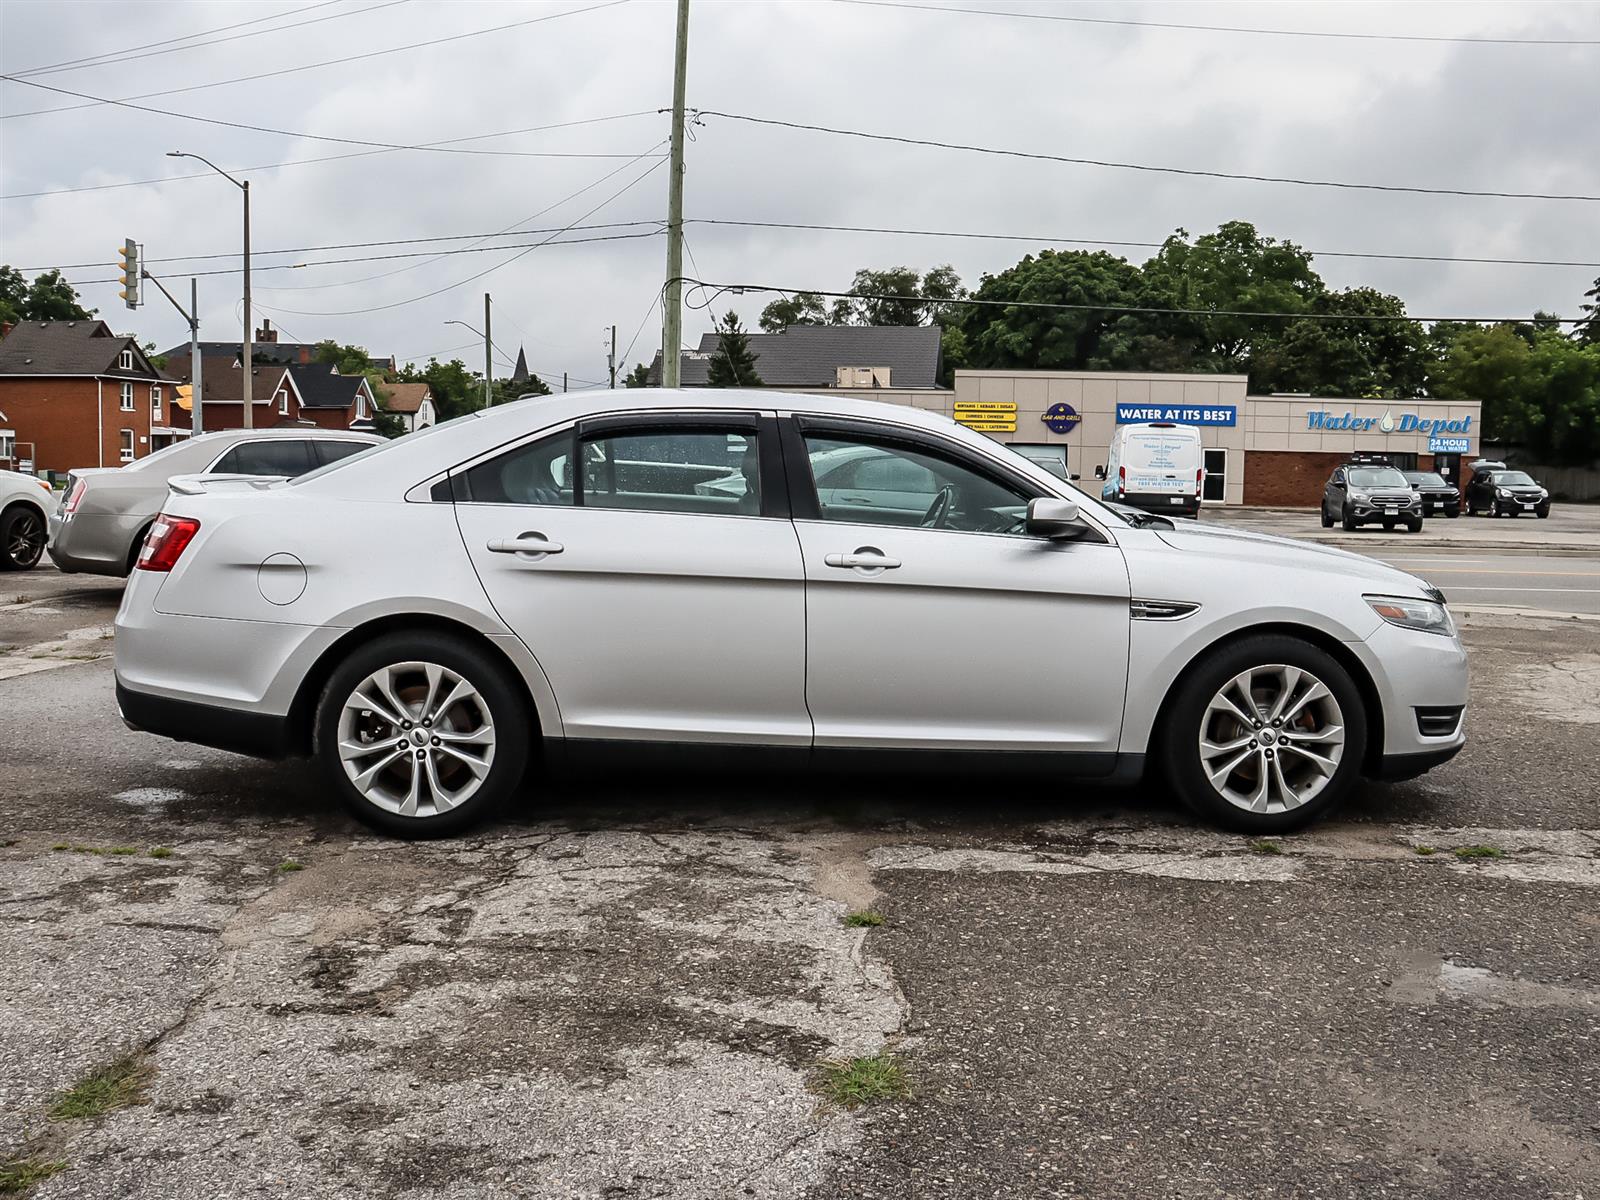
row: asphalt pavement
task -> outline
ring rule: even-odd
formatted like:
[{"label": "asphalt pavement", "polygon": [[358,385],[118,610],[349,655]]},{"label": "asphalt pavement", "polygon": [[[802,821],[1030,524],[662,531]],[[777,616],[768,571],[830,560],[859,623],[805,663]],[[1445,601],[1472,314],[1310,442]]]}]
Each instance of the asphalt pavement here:
[{"label": "asphalt pavement", "polygon": [[[268,764],[126,731],[115,718],[106,631],[121,588],[41,570],[0,583],[0,731],[6,799],[0,832],[0,1171],[21,1158],[56,1172],[35,1185],[37,1197],[808,1197],[1596,1197],[1600,1181],[1600,639],[1593,621],[1463,605],[1474,692],[1464,754],[1415,782],[1365,785],[1345,812],[1309,832],[1263,843],[1200,828],[1155,784],[1117,792],[1044,778],[625,774],[603,770],[535,780],[503,818],[459,840],[415,845],[376,838],[345,817],[304,763]],[[824,1063],[886,1053],[903,1066],[910,1094],[851,1110],[820,1094]],[[60,1116],[59,1100],[89,1074],[118,1063],[132,1104],[97,1116]],[[1407,553],[1402,564],[1459,593],[1446,569],[1485,566]],[[885,923],[858,929],[843,918],[868,908]]]}]

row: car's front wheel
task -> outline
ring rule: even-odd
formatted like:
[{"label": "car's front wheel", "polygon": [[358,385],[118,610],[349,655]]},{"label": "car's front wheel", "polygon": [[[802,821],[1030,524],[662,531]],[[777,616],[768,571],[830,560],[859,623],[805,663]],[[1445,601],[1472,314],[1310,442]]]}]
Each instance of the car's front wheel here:
[{"label": "car's front wheel", "polygon": [[45,547],[47,536],[45,520],[35,509],[24,503],[18,503],[0,515],[0,570],[29,570],[38,563]]},{"label": "car's front wheel", "polygon": [[1288,635],[1264,635],[1243,639],[1204,659],[1183,678],[1168,710],[1159,744],[1166,771],[1181,799],[1194,810],[1221,826],[1253,833],[1283,833],[1303,826],[1339,805],[1357,783],[1366,744],[1366,714],[1359,691],[1346,669],[1322,649]]},{"label": "car's front wheel", "polygon": [[1326,529],[1332,528],[1334,524],[1334,520],[1325,503],[1320,507],[1320,517],[1322,528]]},{"label": "car's front wheel", "polygon": [[325,689],[316,716],[315,755],[348,807],[363,822],[399,836],[424,837],[453,834],[487,817],[513,792],[522,777],[535,727],[519,685],[505,666],[466,639],[434,632],[388,634],[356,649],[334,672]]}]

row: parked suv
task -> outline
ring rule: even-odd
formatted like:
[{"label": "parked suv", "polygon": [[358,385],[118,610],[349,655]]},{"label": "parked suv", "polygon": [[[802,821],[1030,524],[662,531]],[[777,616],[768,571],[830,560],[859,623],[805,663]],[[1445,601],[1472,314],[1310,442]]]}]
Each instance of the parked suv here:
[{"label": "parked suv", "polygon": [[1401,471],[1412,488],[1421,496],[1424,516],[1440,513],[1450,518],[1459,518],[1461,510],[1461,494],[1457,487],[1437,472],[1425,471]]},{"label": "parked suv", "polygon": [[1507,515],[1514,517],[1520,513],[1531,512],[1540,518],[1548,518],[1550,510],[1549,492],[1523,471],[1507,469],[1504,462],[1480,461],[1473,464],[1473,475],[1466,488],[1466,501],[1469,513],[1474,516],[1485,510],[1494,516]]},{"label": "parked suv", "polygon": [[231,430],[199,435],[120,468],[83,468],[71,472],[59,509],[50,516],[49,556],[63,572],[126,576],[132,570],[145,537],[168,496],[169,480],[175,476],[205,474],[296,477],[385,441],[374,434],[305,428],[275,428],[258,430]]},{"label": "parked suv", "polygon": [[1321,504],[1321,520],[1323,528],[1330,528],[1338,520],[1348,532],[1364,524],[1380,522],[1387,531],[1403,523],[1409,532],[1419,532],[1423,523],[1423,501],[1402,472],[1389,465],[1353,462],[1338,467],[1326,485]]}]

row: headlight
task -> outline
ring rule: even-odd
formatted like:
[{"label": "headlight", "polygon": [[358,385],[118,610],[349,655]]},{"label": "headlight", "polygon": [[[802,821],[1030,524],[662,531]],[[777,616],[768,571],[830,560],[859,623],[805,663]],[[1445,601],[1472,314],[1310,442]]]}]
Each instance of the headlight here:
[{"label": "headlight", "polygon": [[1349,494],[1351,500],[1357,502],[1364,503],[1369,500],[1369,495],[1364,492],[1352,490]]},{"label": "headlight", "polygon": [[1450,636],[1455,632],[1452,620],[1444,604],[1422,599],[1375,596],[1366,596],[1366,601],[1375,613],[1390,623],[1404,628]]},{"label": "headlight", "polygon": [[1548,498],[1549,494],[1548,490],[1541,487],[1539,494],[1541,499]]},{"label": "headlight", "polygon": [[1511,493],[1505,489],[1501,488],[1497,488],[1495,492],[1496,497],[1502,499],[1507,499],[1511,498]]}]

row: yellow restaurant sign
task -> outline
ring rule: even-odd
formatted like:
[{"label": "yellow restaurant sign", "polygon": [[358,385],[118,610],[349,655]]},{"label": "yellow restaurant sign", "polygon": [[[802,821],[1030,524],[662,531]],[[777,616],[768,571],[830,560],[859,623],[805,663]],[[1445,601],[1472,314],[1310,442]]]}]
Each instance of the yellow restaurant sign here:
[{"label": "yellow restaurant sign", "polygon": [[975,431],[988,433],[993,432],[1015,432],[1017,428],[1016,421],[990,420],[979,420],[975,418],[962,418],[959,414],[956,419],[965,427]]},{"label": "yellow restaurant sign", "polygon": [[974,415],[982,413],[994,414],[998,416],[1015,417],[1018,405],[1014,402],[987,402],[957,401],[954,405],[954,411],[957,415],[968,414]]}]

